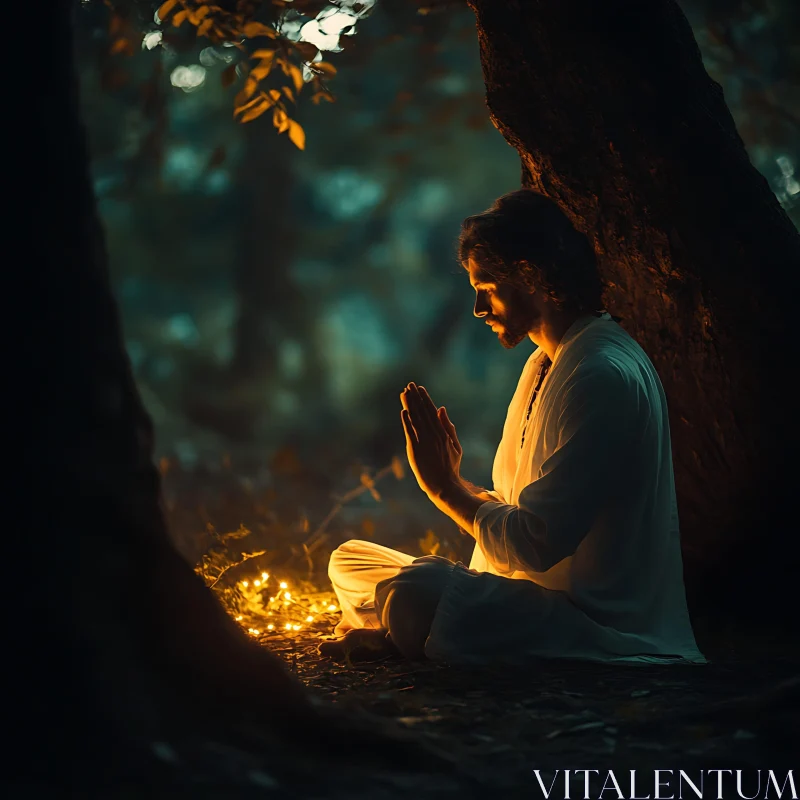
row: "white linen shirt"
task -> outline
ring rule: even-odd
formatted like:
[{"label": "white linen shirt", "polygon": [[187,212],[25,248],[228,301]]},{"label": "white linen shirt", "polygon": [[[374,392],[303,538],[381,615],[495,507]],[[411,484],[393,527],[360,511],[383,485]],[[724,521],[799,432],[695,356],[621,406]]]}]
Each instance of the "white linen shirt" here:
[{"label": "white linen shirt", "polygon": [[608,314],[577,321],[563,337],[534,405],[522,446],[522,436],[531,395],[545,354],[539,347],[527,362],[510,405],[493,469],[493,501],[479,507],[474,522],[475,547],[469,569],[459,564],[442,598],[425,649],[430,658],[470,663],[542,656],[644,662],[671,660],[705,663],[696,645],[686,605],[666,399],[659,378],[644,351]]}]

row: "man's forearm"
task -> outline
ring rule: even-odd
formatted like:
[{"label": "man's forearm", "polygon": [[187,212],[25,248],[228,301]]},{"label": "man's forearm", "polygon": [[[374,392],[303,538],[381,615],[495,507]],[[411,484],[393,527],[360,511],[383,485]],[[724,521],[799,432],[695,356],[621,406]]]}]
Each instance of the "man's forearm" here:
[{"label": "man's forearm", "polygon": [[468,492],[476,496],[484,502],[496,501],[498,499],[490,494],[488,490],[477,486],[466,479],[461,478],[461,481]]},{"label": "man's forearm", "polygon": [[[429,497],[436,507],[448,516],[465,532],[472,536],[474,535],[474,522],[477,511],[484,503],[495,499],[486,492],[462,480],[447,487],[440,494]],[[480,494],[476,493],[473,489],[477,490]]]}]

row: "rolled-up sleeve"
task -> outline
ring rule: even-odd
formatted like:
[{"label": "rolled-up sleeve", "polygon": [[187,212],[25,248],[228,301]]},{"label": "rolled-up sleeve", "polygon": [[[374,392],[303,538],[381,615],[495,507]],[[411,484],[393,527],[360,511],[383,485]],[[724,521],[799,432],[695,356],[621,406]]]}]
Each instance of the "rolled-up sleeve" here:
[{"label": "rolled-up sleeve", "polygon": [[517,505],[489,501],[479,507],[474,522],[474,537],[489,562],[502,574],[518,570],[544,572],[573,553],[591,528],[603,508],[624,485],[625,466],[631,464],[632,444],[639,435],[641,415],[647,413],[638,384],[610,365],[604,368],[594,369],[566,383],[558,409],[558,436],[556,448],[541,466],[538,478],[521,491]]}]

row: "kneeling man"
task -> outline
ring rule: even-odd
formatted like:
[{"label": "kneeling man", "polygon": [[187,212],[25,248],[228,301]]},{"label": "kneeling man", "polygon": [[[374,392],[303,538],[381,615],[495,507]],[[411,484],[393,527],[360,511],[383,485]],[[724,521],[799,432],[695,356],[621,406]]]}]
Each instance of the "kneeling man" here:
[{"label": "kneeling man", "polygon": [[[471,665],[545,657],[634,662],[705,662],[695,643],[686,605],[666,399],[655,369],[639,345],[601,308],[601,286],[593,248],[551,200],[529,189],[502,196],[489,210],[463,221],[459,254],[476,294],[474,315],[491,327],[504,347],[511,349],[528,337],[537,347],[525,366],[510,405],[494,463],[492,491],[474,486],[460,475],[461,447],[445,408],[437,408],[423,387],[412,383],[401,393],[401,415],[411,470],[430,501],[476,541],[469,568],[437,556],[416,558],[367,541],[349,541],[332,553],[329,572],[343,615],[335,633],[362,640],[374,635],[404,655]],[[341,643],[330,642],[319,649],[334,654]]]}]

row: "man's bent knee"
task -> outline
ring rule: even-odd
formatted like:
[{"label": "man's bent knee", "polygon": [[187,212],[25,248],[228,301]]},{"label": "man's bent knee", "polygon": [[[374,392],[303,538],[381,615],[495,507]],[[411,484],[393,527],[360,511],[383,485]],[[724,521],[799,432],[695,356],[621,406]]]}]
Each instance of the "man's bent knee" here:
[{"label": "man's bent knee", "polygon": [[328,576],[333,583],[339,577],[343,569],[353,565],[358,559],[359,554],[363,553],[365,546],[369,547],[369,543],[362,540],[353,539],[345,542],[335,549],[331,554],[328,566]]},{"label": "man's bent knee", "polygon": [[378,584],[375,594],[375,602],[382,626],[388,629],[391,640],[405,657],[412,660],[424,659],[424,649],[440,599],[452,572],[453,564],[443,559],[440,563],[416,563],[403,568],[397,575]]}]

